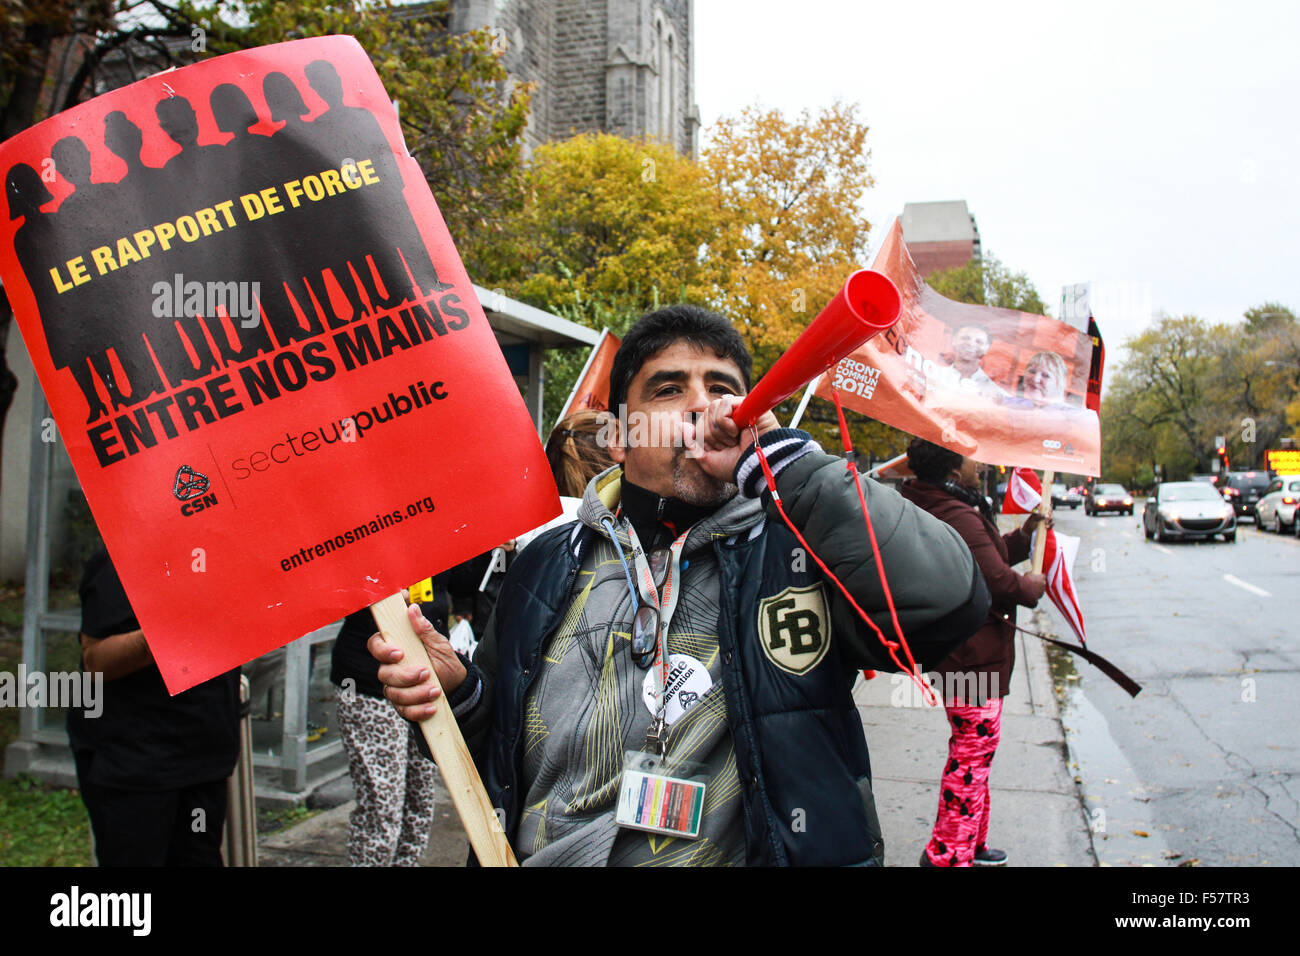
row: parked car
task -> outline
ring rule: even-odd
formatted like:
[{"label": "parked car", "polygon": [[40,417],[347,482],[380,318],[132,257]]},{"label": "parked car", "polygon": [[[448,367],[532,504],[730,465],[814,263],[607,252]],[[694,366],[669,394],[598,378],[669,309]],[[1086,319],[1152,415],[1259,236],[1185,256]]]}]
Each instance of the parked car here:
[{"label": "parked car", "polygon": [[1078,508],[1082,503],[1082,498],[1075,492],[1068,490],[1064,484],[1054,482],[1051,486],[1051,498],[1053,507],[1064,506],[1069,506],[1072,510]]},{"label": "parked car", "polygon": [[1259,530],[1272,530],[1280,534],[1293,530],[1296,523],[1297,504],[1300,500],[1300,475],[1279,475],[1267,486],[1265,494],[1260,498],[1256,506],[1256,525]]},{"label": "parked car", "polygon": [[1090,497],[1085,500],[1084,508],[1087,515],[1094,516],[1103,512],[1114,512],[1132,515],[1134,511],[1134,499],[1122,485],[1114,484],[1096,484]]},{"label": "parked car", "polygon": [[1248,516],[1255,517],[1258,500],[1266,493],[1271,482],[1268,471],[1241,471],[1227,473],[1225,481],[1218,485],[1224,496],[1233,506],[1238,517]]},{"label": "parked car", "polygon": [[1157,541],[1186,538],[1210,538],[1220,533],[1226,542],[1236,541],[1236,512],[1212,486],[1202,482],[1190,481],[1186,482],[1168,482],[1158,485],[1146,502],[1143,519],[1144,535],[1149,540],[1154,537]]}]

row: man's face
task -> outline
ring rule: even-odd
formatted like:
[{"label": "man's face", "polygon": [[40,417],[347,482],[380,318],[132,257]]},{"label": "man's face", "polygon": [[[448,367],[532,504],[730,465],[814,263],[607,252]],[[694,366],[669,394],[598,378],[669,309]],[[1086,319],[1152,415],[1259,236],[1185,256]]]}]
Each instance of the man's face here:
[{"label": "man's face", "polygon": [[746,392],[740,370],[732,360],[719,358],[709,349],[702,349],[682,340],[658,352],[643,364],[630,383],[627,396],[627,430],[610,450],[614,461],[623,464],[627,480],[663,497],[675,497],[687,503],[700,506],[720,505],[736,495],[736,485],[707,476],[694,458],[688,457],[681,439],[680,424],[691,414],[703,412],[712,401],[727,395],[743,396]]},{"label": "man's face", "polygon": [[958,360],[964,362],[978,362],[986,355],[990,347],[990,343],[987,334],[981,329],[973,327],[964,327],[958,329],[953,339],[953,350]]}]

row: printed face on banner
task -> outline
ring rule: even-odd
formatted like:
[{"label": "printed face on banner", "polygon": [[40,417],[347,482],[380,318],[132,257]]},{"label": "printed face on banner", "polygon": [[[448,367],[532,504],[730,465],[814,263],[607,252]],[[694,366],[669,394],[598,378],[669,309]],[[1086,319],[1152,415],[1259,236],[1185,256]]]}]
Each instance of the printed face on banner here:
[{"label": "printed face on banner", "polygon": [[1013,310],[972,305],[950,301],[925,285],[904,245],[900,224],[896,221],[872,267],[894,281],[903,296],[900,322],[836,365],[833,375],[823,379],[816,394],[827,398],[833,385],[846,405],[871,417],[985,463],[1028,466],[1082,474],[1100,474],[1100,440],[1098,415],[1085,407],[1093,345],[1091,338],[1063,321]]},{"label": "printed face on banner", "polygon": [[133,84],[58,115],[0,146],[8,209],[0,244],[4,284],[82,487],[170,691],[175,693],[524,532],[558,513],[558,499],[536,433],[418,166],[405,150],[394,109],[363,49],[351,38],[329,36],[231,54]]}]

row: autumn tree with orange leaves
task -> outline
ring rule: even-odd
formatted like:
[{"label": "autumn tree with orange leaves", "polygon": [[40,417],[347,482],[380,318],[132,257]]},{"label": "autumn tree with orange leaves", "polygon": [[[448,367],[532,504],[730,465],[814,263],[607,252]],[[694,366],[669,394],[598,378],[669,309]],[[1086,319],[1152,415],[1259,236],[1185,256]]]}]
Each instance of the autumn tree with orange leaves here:
[{"label": "autumn tree with orange leaves", "polygon": [[[872,181],[868,171],[867,129],[853,105],[839,104],[789,119],[778,111],[750,108],[710,129],[701,161],[691,161],[661,143],[628,141],[605,135],[585,135],[541,148],[532,160],[526,206],[509,232],[516,238],[502,254],[498,274],[482,280],[585,324],[626,326],[636,314],[661,303],[684,301],[709,306],[732,318],[756,357],[756,373],[770,366],[865,259],[870,226],[862,214],[862,200]],[[878,455],[888,454],[903,443],[898,432],[881,426],[859,427],[867,420],[855,415],[854,444]],[[565,390],[580,363],[556,358],[546,370],[557,393]],[[810,411],[814,431],[824,440],[838,441],[830,426],[834,412],[825,406]],[[777,413],[787,421],[795,406],[790,400]]]},{"label": "autumn tree with orange leaves", "polygon": [[862,212],[862,199],[873,182],[868,172],[867,127],[858,121],[856,105],[836,104],[815,114],[805,109],[792,121],[776,110],[746,109],[738,117],[723,119],[711,130],[702,163],[739,228],[717,252],[732,259],[727,286],[719,290],[718,306],[737,321],[761,365],[782,352],[853,272],[864,264],[870,227]]},{"label": "autumn tree with orange leaves", "polygon": [[[766,371],[834,296],[851,273],[865,266],[870,226],[862,211],[863,198],[874,182],[868,171],[867,126],[859,121],[857,104],[838,103],[815,113],[805,110],[792,120],[775,110],[747,109],[734,119],[723,119],[711,131],[703,162],[739,229],[719,252],[731,258],[727,285],[719,290],[718,307],[736,322],[756,358],[756,372]],[[907,435],[846,410],[854,447],[862,457],[888,458],[906,448]],[[838,448],[841,441],[834,408],[820,400],[810,403],[802,423],[826,448]],[[789,421],[797,404],[797,395],[777,408],[778,419]]]}]

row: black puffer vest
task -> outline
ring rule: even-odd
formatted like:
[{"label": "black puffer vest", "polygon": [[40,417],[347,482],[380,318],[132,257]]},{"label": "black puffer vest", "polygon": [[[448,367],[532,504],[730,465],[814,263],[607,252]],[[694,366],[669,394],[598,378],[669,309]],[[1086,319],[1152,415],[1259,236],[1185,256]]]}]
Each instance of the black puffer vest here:
[{"label": "black puffer vest", "polygon": [[[790,557],[799,544],[785,527],[769,522],[757,536],[713,542],[721,576],[718,632],[729,721],[743,793],[748,865],[874,865],[884,854],[870,786],[870,763],[860,717],[851,695],[853,673],[841,659],[830,629],[830,592],[816,568],[793,571]],[[492,805],[504,811],[505,832],[513,833],[519,821],[519,772],[524,703],[549,635],[557,628],[571,601],[571,590],[585,550],[595,536],[589,529],[573,524],[545,533],[521,552],[497,602],[496,632],[500,637],[494,695],[495,713],[481,771]],[[766,639],[771,647],[780,644],[804,649],[819,641],[828,644],[818,662],[799,675],[777,665],[761,643]],[[817,622],[783,591],[796,596],[823,589],[826,614]]]}]

